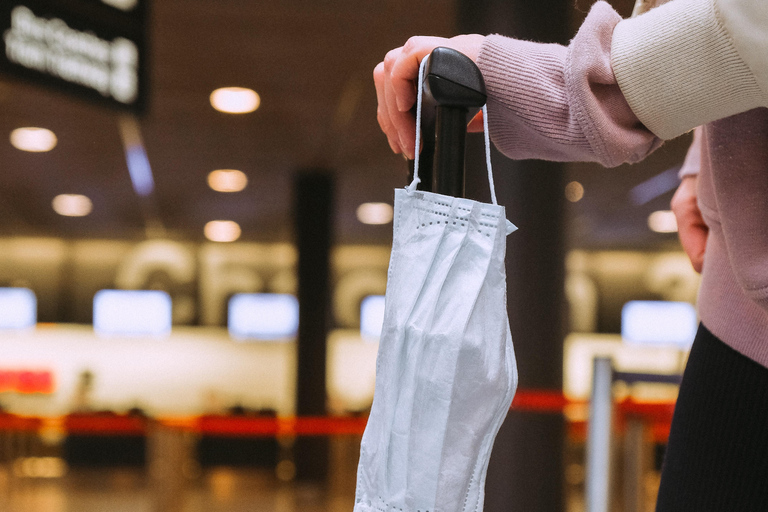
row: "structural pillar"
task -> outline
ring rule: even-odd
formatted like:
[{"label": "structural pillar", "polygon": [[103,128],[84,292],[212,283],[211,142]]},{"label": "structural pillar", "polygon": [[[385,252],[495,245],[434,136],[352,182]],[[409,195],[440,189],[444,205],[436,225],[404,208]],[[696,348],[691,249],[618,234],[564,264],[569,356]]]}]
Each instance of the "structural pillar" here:
[{"label": "structural pillar", "polygon": [[[565,254],[564,219],[564,192],[565,170],[564,164],[538,161],[511,161],[494,150],[493,157],[497,195],[500,204],[505,205],[508,219],[520,229],[508,237],[506,264],[508,288],[508,310],[520,377],[518,389],[562,393],[563,343],[565,328],[564,264]],[[544,512],[560,512],[564,511],[564,457],[565,423],[562,414],[510,411],[498,435],[487,472],[485,512],[506,512],[513,510]],[[501,34],[533,41],[567,43],[569,36],[569,13],[573,6],[566,0],[459,0],[457,31],[461,33]],[[483,200],[489,199],[482,136],[468,137],[467,158],[467,197]]]},{"label": "structural pillar", "polygon": [[[326,412],[326,342],[330,321],[330,251],[332,242],[333,181],[329,173],[320,168],[299,172],[295,181],[294,211],[296,244],[298,253],[298,282],[299,324],[297,346],[297,388],[296,415],[301,416],[324,416]],[[294,449],[296,469],[296,478],[304,481],[323,482],[327,479],[329,450],[327,437],[298,437]]]}]

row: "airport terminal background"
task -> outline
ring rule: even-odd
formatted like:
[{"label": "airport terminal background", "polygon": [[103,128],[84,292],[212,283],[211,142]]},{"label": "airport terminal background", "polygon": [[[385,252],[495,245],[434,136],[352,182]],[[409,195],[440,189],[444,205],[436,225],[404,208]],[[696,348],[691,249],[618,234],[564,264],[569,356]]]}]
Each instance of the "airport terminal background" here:
[{"label": "airport terminal background", "polygon": [[[376,354],[391,241],[393,189],[406,184],[406,162],[391,152],[376,123],[372,69],[388,50],[415,34],[450,35],[464,31],[495,32],[567,44],[592,2],[505,0],[276,1],[214,0],[7,0],[0,9],[4,49],[0,77],[0,510],[9,512],[182,511],[351,511],[360,438],[373,395]],[[494,153],[500,202],[521,230],[509,237],[510,307],[535,301],[542,308],[530,318],[511,314],[521,359],[521,388],[511,414],[525,440],[539,437],[545,451],[515,452],[514,431],[504,433],[501,481],[489,479],[489,492],[499,496],[522,473],[541,476],[529,494],[556,495],[557,510],[584,511],[585,445],[593,357],[610,356],[617,371],[669,375],[681,373],[696,322],[694,305],[699,280],[678,243],[669,204],[690,136],[667,143],[643,163],[607,170],[591,164],[514,163]],[[612,461],[612,511],[652,510],[676,388],[675,384],[618,383],[613,388],[616,412]],[[480,137],[468,138],[467,192],[485,201]],[[301,352],[301,322],[320,327],[322,349]],[[609,2],[625,17],[632,11],[631,0]],[[552,330],[538,341],[535,327],[543,322]],[[322,398],[311,395],[320,368]],[[509,510],[490,499],[486,510]],[[323,458],[319,477],[311,456]]]}]

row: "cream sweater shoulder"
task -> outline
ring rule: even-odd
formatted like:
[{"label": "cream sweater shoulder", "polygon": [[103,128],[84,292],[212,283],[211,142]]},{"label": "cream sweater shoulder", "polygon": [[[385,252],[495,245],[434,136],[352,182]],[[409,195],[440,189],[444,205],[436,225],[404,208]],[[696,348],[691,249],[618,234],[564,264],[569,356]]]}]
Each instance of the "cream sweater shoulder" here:
[{"label": "cream sweater shoulder", "polygon": [[[662,139],[671,139],[697,126],[755,108],[768,106],[768,0],[672,0],[635,17],[621,21],[614,30],[611,48],[611,62],[618,84],[632,110],[647,128]],[[665,0],[641,0],[636,11],[641,12],[654,3],[660,4]]]}]

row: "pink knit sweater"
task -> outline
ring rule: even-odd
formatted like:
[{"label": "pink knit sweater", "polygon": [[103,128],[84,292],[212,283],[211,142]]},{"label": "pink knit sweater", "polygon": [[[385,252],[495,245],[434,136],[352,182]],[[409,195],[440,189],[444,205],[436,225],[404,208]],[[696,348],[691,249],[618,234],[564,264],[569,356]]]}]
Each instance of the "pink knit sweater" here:
[{"label": "pink knit sweater", "polygon": [[[595,5],[569,47],[531,43],[494,35],[487,37],[478,59],[489,92],[488,107],[491,136],[496,146],[507,156],[514,159],[532,158],[561,161],[595,161],[608,167],[641,160],[662,144],[662,140],[643,125],[630,107],[616,80],[611,64],[612,33],[621,19],[604,1]],[[698,306],[702,323],[727,344],[763,366],[768,366],[768,108],[756,108],[706,125],[692,151],[701,152],[689,157],[689,163],[700,159],[699,204],[710,231],[705,256]]]}]

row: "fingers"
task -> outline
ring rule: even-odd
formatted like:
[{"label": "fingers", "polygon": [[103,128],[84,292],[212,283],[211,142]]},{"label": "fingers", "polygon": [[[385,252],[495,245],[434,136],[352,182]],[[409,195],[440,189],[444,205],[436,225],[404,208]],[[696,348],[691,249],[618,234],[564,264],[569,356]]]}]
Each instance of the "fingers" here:
[{"label": "fingers", "polygon": [[401,153],[399,141],[390,121],[384,88],[384,63],[380,62],[374,70],[374,80],[377,97],[377,120],[382,130],[387,137],[390,147],[394,153]]},{"label": "fingers", "polygon": [[445,40],[441,38],[431,37],[411,37],[403,47],[389,53],[385,61],[385,89],[392,128],[397,132],[400,147],[404,155],[413,160],[415,151],[415,118],[411,111],[417,99],[417,85],[420,63],[432,50]]},{"label": "fingers", "polygon": [[375,67],[374,76],[378,103],[377,116],[381,128],[386,135],[391,149],[396,153],[402,153],[407,157],[413,159],[416,133],[414,116],[411,111],[417,99],[417,82],[420,63],[435,47],[442,46],[453,48],[476,60],[484,36],[474,35],[463,35],[448,39],[436,37],[420,36],[410,38],[403,47],[397,48],[388,52],[384,60]]},{"label": "fingers", "polygon": [[698,272],[702,270],[708,233],[708,228],[705,223],[697,204],[696,184],[697,180],[696,176],[688,176],[683,179],[671,202],[671,207],[676,217],[678,225],[678,234],[683,248],[689,258],[694,269]]},{"label": "fingers", "polygon": [[[399,110],[398,105],[397,91],[393,84],[393,68],[402,53],[403,49],[399,48],[389,52],[384,61],[384,83],[383,87],[388,120],[391,125],[391,137],[396,139],[401,152],[412,159],[412,148],[409,152],[409,146],[413,145],[412,141],[409,145],[408,135],[415,132],[415,125],[413,117],[409,112]],[[415,88],[415,84],[411,82],[411,87]]]},{"label": "fingers", "polygon": [[421,60],[445,39],[435,37],[412,37],[404,46],[388,52],[383,62],[379,63],[374,70],[374,80],[376,88],[378,104],[377,117],[380,127],[387,137],[391,149],[396,153],[402,153],[407,157],[413,159],[416,133],[415,128],[415,118],[411,110],[415,104],[417,95],[416,84]]}]

